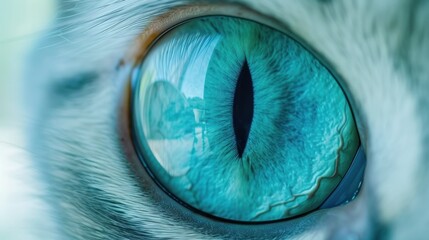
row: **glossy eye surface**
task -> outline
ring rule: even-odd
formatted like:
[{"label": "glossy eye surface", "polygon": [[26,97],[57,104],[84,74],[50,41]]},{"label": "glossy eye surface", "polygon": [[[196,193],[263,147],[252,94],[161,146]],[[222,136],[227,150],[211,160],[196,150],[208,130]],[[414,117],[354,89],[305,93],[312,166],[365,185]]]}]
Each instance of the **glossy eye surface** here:
[{"label": "glossy eye surface", "polygon": [[334,77],[310,52],[289,36],[259,23],[232,17],[213,16],[190,20],[165,33],[152,47],[139,67],[139,74],[133,81],[132,113],[135,145],[143,163],[159,185],[174,198],[197,210],[220,218],[239,221],[266,221],[283,219],[299,215],[318,208],[330,195],[341,181],[352,162],[360,143],[354,119],[346,97]]}]

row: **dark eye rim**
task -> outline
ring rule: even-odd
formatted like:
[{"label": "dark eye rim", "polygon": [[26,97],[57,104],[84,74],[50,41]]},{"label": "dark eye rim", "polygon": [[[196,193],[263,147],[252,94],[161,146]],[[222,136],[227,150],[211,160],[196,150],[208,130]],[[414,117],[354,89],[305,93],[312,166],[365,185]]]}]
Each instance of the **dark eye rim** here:
[{"label": "dark eye rim", "polygon": [[[251,225],[263,225],[282,222],[286,222],[298,219],[313,213],[321,209],[320,207],[313,210],[294,217],[276,220],[255,222],[245,221],[241,221],[226,219],[214,216],[197,209],[185,203],[176,197],[163,187],[153,175],[145,162],[145,155],[136,143],[140,140],[134,135],[134,117],[132,112],[133,106],[133,98],[136,84],[144,58],[154,44],[163,36],[172,29],[180,25],[199,17],[220,16],[235,17],[256,22],[267,26],[288,36],[293,39],[314,56],[329,72],[337,82],[345,95],[351,109],[353,117],[356,123],[359,138],[361,139],[360,133],[362,128],[360,124],[360,119],[358,114],[356,117],[356,108],[352,96],[345,83],[342,79],[331,66],[332,66],[327,59],[312,48],[304,41],[299,37],[291,32],[288,28],[274,20],[256,13],[256,16],[265,18],[270,20],[259,22],[254,16],[249,18],[245,17],[241,14],[210,14],[194,16],[183,20],[167,27],[154,38],[152,40],[147,46],[143,54],[134,59],[134,62],[131,76],[128,88],[128,99],[126,99],[127,105],[130,107],[126,110],[128,122],[127,125],[128,131],[128,135],[131,139],[131,146],[127,151],[133,151],[134,156],[136,154],[139,162],[131,165],[141,165],[136,167],[143,168],[144,173],[150,177],[150,181],[154,183],[162,192],[181,206],[201,216],[205,219],[228,224]],[[240,6],[240,11],[250,11],[255,14],[252,10],[244,9]],[[361,142],[359,149],[364,149],[364,145]]]}]

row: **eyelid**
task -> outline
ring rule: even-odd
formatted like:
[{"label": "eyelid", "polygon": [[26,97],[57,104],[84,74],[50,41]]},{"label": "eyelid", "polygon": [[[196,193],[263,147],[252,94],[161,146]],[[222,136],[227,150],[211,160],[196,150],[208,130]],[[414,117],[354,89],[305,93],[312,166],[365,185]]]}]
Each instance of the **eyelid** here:
[{"label": "eyelid", "polygon": [[[325,64],[324,58],[319,54],[315,54],[314,50],[292,33],[286,27],[275,20],[264,16],[242,6],[232,5],[202,5],[198,6],[191,6],[176,8],[165,14],[153,19],[139,36],[122,62],[120,70],[127,69],[129,78],[124,83],[125,92],[121,109],[121,114],[119,122],[122,133],[121,141],[125,147],[125,156],[131,165],[130,170],[135,172],[142,190],[148,195],[152,202],[160,201],[156,205],[161,208],[164,204],[170,217],[176,220],[183,221],[185,225],[190,224],[197,226],[202,229],[209,229],[217,234],[219,229],[227,229],[231,228],[233,232],[252,232],[257,229],[259,236],[275,236],[275,229],[284,234],[288,231],[291,235],[299,229],[302,230],[313,227],[312,223],[317,222],[317,220],[323,213],[317,212],[294,219],[270,223],[268,228],[265,224],[255,225],[232,224],[228,222],[221,222],[193,213],[178,203],[171,199],[161,190],[157,188],[152,176],[149,175],[139,158],[134,148],[132,140],[131,115],[130,110],[132,89],[131,88],[132,84],[131,79],[135,79],[131,74],[138,74],[136,66],[140,64],[150,49],[156,41],[172,28],[194,18],[205,16],[216,15],[233,16],[255,21],[266,25],[285,33],[292,38],[296,40],[319,59],[328,69],[331,73],[330,64]],[[332,74],[338,80],[340,79],[337,74]],[[349,100],[351,99],[349,94],[345,92]]]}]

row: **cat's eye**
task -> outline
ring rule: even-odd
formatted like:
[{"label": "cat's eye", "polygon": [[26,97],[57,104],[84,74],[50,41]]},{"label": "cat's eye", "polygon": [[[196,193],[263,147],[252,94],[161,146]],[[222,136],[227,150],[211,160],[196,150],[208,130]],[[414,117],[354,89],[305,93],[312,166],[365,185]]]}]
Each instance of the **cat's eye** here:
[{"label": "cat's eye", "polygon": [[260,23],[235,17],[219,16],[208,16],[191,19],[167,31],[155,41],[139,66],[133,82],[132,107],[132,122],[135,147],[144,166],[161,188],[173,198],[188,207],[217,218],[245,222],[260,222],[284,219],[304,214],[316,209],[331,207],[347,202],[355,197],[362,179],[365,162],[353,114],[346,96],[333,74],[305,47],[288,35]]}]

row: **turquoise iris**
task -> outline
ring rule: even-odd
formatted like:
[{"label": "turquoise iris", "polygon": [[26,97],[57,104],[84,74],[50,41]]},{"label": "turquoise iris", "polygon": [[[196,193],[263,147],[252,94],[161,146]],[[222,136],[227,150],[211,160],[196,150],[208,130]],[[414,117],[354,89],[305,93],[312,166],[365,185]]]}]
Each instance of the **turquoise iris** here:
[{"label": "turquoise iris", "polygon": [[191,207],[220,218],[241,221],[267,221],[287,218],[302,214],[318,208],[339,183],[352,162],[359,145],[359,139],[351,109],[342,90],[330,72],[306,49],[290,37],[269,27],[251,21],[230,17],[217,16],[192,19],[169,31],[156,42],[140,66],[140,75],[136,82],[133,97],[133,117],[137,147],[142,154],[144,163],[156,180],[167,191]]}]

